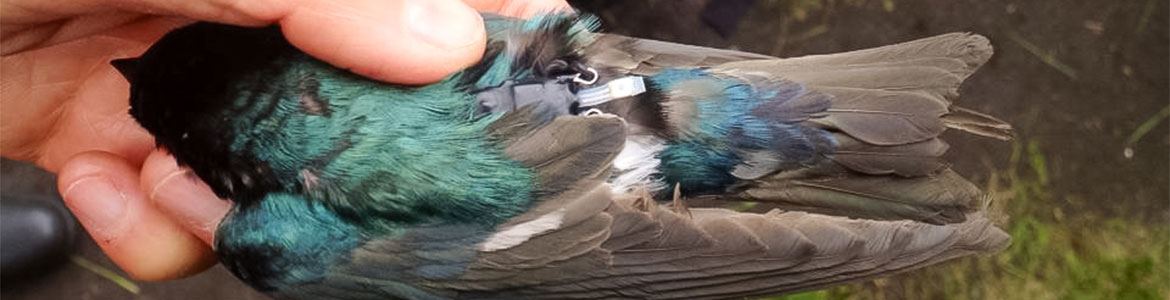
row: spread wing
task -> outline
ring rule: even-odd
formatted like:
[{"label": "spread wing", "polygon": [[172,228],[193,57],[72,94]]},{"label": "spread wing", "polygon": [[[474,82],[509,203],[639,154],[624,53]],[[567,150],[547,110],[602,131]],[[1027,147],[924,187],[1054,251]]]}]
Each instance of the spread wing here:
[{"label": "spread wing", "polygon": [[660,207],[647,195],[614,195],[605,182],[607,166],[624,139],[623,122],[612,117],[562,117],[545,125],[527,121],[521,112],[506,117],[490,130],[508,145],[506,153],[538,171],[541,186],[565,187],[547,190],[548,196],[539,206],[491,230],[462,225],[421,226],[397,236],[373,239],[352,253],[348,263],[334,267],[321,281],[285,290],[285,295],[317,299],[728,299],[795,292],[915,269],[958,256],[1003,249],[1009,238],[978,213],[959,224],[934,225],[911,221],[884,221],[858,220],[800,212],[773,211],[763,215],[710,208],[685,208],[680,202]]}]

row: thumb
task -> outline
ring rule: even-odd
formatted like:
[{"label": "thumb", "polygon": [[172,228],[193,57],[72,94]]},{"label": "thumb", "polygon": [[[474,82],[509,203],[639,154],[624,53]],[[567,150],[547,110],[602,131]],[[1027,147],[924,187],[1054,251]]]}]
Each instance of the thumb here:
[{"label": "thumb", "polygon": [[483,21],[478,13],[459,0],[356,0],[352,1],[306,0],[278,20],[287,39],[293,44],[311,55],[358,74],[385,81],[408,84],[422,84],[436,81],[479,60],[485,48],[485,33]]}]

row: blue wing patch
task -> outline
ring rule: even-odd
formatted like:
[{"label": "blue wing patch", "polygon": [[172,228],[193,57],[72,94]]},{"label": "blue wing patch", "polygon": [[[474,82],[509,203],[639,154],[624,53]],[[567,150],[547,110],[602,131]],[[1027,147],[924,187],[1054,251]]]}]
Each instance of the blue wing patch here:
[{"label": "blue wing patch", "polygon": [[750,75],[731,76],[703,69],[683,70],[664,70],[649,79],[668,94],[666,101],[686,101],[690,103],[668,103],[666,107],[686,107],[693,111],[685,115],[687,119],[679,119],[681,114],[666,113],[675,119],[667,120],[680,128],[692,128],[676,135],[660,154],[662,164],[659,170],[662,177],[669,184],[679,183],[685,193],[705,193],[720,192],[740,179],[754,179],[771,173],[812,165],[834,151],[836,142],[831,133],[805,122],[811,118],[823,117],[831,104],[832,96],[811,92],[804,84]]}]

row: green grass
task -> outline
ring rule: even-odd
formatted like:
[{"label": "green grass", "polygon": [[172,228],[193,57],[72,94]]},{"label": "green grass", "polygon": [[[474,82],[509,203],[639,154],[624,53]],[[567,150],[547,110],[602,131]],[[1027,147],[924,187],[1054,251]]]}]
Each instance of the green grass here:
[{"label": "green grass", "polygon": [[1170,236],[1165,224],[1146,224],[1136,220],[1105,218],[1091,211],[1064,211],[1067,202],[1050,191],[1047,164],[1041,145],[1034,141],[1017,144],[1014,148],[1010,169],[994,173],[988,188],[999,199],[991,208],[1008,217],[1000,224],[1013,238],[1013,245],[999,255],[970,257],[894,277],[858,284],[776,298],[787,300],[858,299],[1170,299]]},{"label": "green grass", "polygon": [[1041,60],[1041,61],[1065,75],[1071,79],[1076,81],[1078,72],[1072,67],[1062,62],[1053,51],[1043,49],[1030,41],[1015,31],[1009,30],[1007,33],[1007,37]]},{"label": "green grass", "polygon": [[77,255],[73,255],[69,257],[72,262],[80,267],[106,279],[133,294],[137,294],[142,290],[139,286],[131,280],[119,274],[119,272],[104,267],[99,264]]}]

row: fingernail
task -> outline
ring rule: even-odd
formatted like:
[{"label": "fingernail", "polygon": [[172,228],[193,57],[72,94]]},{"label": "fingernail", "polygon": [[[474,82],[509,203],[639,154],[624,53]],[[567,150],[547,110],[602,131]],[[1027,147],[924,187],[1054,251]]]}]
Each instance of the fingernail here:
[{"label": "fingernail", "polygon": [[424,40],[440,48],[458,48],[466,46],[478,40],[475,35],[483,30],[482,20],[478,13],[468,7],[460,1],[444,0],[420,0],[406,2],[409,26],[414,33]]},{"label": "fingernail", "polygon": [[127,201],[125,194],[118,190],[110,179],[102,177],[92,177],[80,179],[67,188],[63,196],[75,215],[85,224],[94,228],[107,228],[111,229],[123,219],[126,213]]}]

